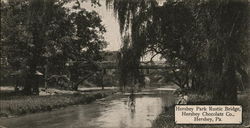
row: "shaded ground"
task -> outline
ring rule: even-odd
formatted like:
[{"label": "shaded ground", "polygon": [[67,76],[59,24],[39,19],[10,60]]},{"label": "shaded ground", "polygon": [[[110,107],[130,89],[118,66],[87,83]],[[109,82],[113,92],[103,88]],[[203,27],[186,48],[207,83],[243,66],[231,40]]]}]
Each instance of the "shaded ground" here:
[{"label": "shaded ground", "polygon": [[242,125],[177,125],[173,122],[175,122],[174,112],[174,108],[173,106],[167,109],[161,113],[153,123],[153,128],[250,128],[250,90],[248,90],[243,92],[238,95],[239,103],[240,104],[242,105],[243,109],[243,121]]}]

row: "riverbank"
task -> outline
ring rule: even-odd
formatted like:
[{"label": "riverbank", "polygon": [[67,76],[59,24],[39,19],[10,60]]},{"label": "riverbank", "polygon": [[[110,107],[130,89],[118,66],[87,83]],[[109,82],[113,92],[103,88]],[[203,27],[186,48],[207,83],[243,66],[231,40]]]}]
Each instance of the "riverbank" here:
[{"label": "riverbank", "polygon": [[89,104],[68,106],[68,107],[62,109],[58,109],[54,111],[29,114],[22,116],[11,118],[4,118],[0,119],[0,123],[3,127],[14,128],[56,128],[79,128],[83,127],[90,128],[147,128],[151,127],[152,123],[156,118],[163,110],[162,105],[172,105],[174,102],[173,91],[153,89],[151,90],[146,89],[141,92],[135,93],[135,105],[134,109],[129,105],[128,96],[126,93],[120,93],[118,92],[114,94],[98,100],[94,102]]},{"label": "riverbank", "polygon": [[[238,100],[239,104],[241,104],[243,108],[243,121],[242,125],[190,125],[176,125],[175,123],[174,110],[174,106],[172,106],[168,108],[159,115],[154,121],[152,125],[152,128],[249,128],[250,126],[250,89],[239,94],[238,95]],[[192,95],[190,101],[191,99],[192,104],[195,104],[195,102],[202,102],[202,100],[204,100],[210,99],[206,96],[200,96],[198,100],[197,97],[198,96]]]},{"label": "riverbank", "polygon": [[65,93],[65,94],[43,95],[41,96],[25,96],[12,94],[12,92],[1,92],[0,101],[0,117],[7,117],[18,116],[31,113],[43,112],[47,111],[51,111],[55,109],[63,108],[68,106],[82,104],[87,104],[92,102],[98,99],[100,99],[110,95],[114,93],[114,91],[112,90],[102,90],[104,91],[98,90],[100,91],[91,92],[87,92],[83,93],[79,92],[70,94]]}]

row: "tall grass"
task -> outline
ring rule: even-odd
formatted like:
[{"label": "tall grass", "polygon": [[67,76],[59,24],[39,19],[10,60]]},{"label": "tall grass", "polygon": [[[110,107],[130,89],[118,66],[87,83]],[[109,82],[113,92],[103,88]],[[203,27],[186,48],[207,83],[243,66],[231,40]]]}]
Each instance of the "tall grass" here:
[{"label": "tall grass", "polygon": [[59,108],[71,105],[82,104],[89,103],[97,99],[98,99],[102,98],[106,96],[106,94],[96,93],[98,94],[81,95],[83,94],[67,95],[63,95],[43,96],[19,96],[9,97],[5,99],[1,99],[0,102],[0,115],[1,117],[6,116],[20,115],[24,114],[31,113],[46,111],[50,111],[53,109]]}]

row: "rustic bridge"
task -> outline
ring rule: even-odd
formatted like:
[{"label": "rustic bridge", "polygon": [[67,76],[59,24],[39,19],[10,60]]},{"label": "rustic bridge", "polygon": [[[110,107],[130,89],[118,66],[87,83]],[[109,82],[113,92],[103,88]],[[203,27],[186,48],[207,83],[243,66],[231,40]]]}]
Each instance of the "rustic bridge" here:
[{"label": "rustic bridge", "polygon": [[[166,66],[166,64],[164,63],[149,63],[141,62],[140,67],[139,65],[139,69],[168,69],[175,68],[177,67]],[[117,62],[109,61],[104,61],[96,63],[102,68],[105,69],[116,69],[118,68],[118,64]]]}]

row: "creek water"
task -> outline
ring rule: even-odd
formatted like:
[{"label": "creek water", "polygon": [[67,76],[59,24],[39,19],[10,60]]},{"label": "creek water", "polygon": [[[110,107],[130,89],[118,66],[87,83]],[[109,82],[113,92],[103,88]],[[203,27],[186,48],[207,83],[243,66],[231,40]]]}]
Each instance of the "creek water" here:
[{"label": "creek water", "polygon": [[106,99],[98,100],[90,104],[84,105],[80,105],[67,107],[63,109],[56,110],[49,112],[38,113],[26,115],[23,116],[3,119],[0,120],[0,126],[11,128],[87,128],[140,128],[151,127],[152,123],[163,110],[167,106],[173,105],[174,101],[173,92],[167,89],[156,89],[152,90],[149,90],[135,95],[135,105],[133,110],[128,104],[128,96],[124,95]]}]

